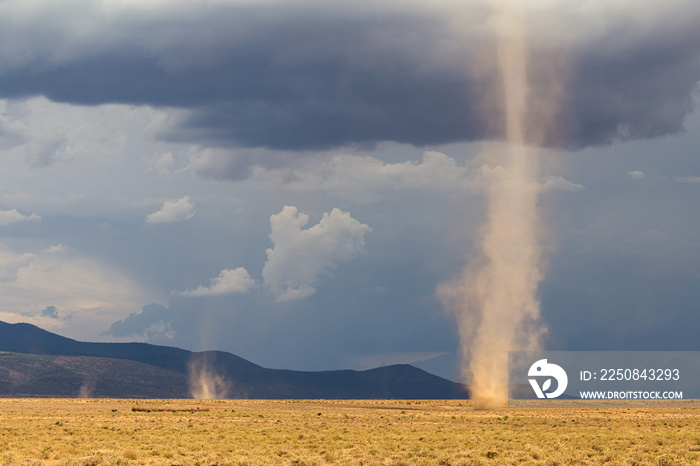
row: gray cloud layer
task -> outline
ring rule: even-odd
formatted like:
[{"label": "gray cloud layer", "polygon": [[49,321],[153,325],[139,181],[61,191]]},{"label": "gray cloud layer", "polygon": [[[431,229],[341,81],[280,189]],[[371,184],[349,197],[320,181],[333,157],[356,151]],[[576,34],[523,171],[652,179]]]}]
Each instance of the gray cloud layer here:
[{"label": "gray cloud layer", "polygon": [[[317,150],[351,144],[370,145],[382,141],[427,145],[498,137],[497,131],[483,117],[483,102],[490,77],[481,70],[482,51],[489,47],[489,17],[483,1],[435,3],[430,9],[407,2],[386,2],[382,7],[365,1],[346,6],[315,1],[212,2],[207,5],[171,2],[144,7],[78,0],[25,7],[25,2],[6,2],[0,8],[0,96],[13,99],[42,94],[55,101],[84,104],[123,103],[184,109],[156,132],[164,140],[225,147],[262,147],[281,150]],[[693,1],[674,0],[658,6],[634,6],[611,13],[578,13],[579,23],[568,24],[575,2],[561,2],[551,14],[559,26],[534,25],[533,56],[541,57],[554,51],[564,57],[568,76],[564,100],[563,129],[549,144],[578,147],[630,138],[647,138],[680,131],[685,117],[692,109],[691,95],[700,77],[700,33],[695,20],[700,16],[700,4]],[[540,72],[534,87],[547,88],[553,76]]]}]

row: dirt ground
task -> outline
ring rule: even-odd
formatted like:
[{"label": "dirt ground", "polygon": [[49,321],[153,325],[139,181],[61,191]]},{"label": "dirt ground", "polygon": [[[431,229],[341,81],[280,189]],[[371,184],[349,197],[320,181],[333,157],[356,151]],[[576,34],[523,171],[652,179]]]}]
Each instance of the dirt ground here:
[{"label": "dirt ground", "polygon": [[108,465],[113,464],[196,465],[322,465],[326,464],[373,465],[570,464],[598,464],[661,465],[700,464],[700,403],[685,401],[676,408],[629,408],[622,405],[592,409],[565,407],[549,409],[513,408],[490,411],[473,410],[465,400],[442,401],[369,400],[363,401],[157,400],[72,399],[0,399],[0,464]]}]

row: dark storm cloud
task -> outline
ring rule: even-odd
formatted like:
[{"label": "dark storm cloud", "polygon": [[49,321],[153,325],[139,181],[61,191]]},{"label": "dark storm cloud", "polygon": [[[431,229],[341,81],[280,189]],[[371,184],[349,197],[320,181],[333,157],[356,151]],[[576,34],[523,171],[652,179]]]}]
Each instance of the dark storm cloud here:
[{"label": "dark storm cloud", "polygon": [[[570,140],[580,143],[605,144],[618,140],[656,137],[681,131],[684,119],[693,109],[692,94],[697,88],[700,77],[700,27],[684,31],[681,24],[681,31],[663,28],[640,37],[630,44],[623,45],[610,40],[616,37],[606,37],[591,44],[577,55],[572,78],[572,116],[568,133]],[[621,32],[620,43],[625,36]]]},{"label": "dark storm cloud", "polygon": [[40,315],[43,317],[49,317],[54,319],[58,319],[58,315],[56,306],[51,305],[46,307],[46,308],[42,310]]},{"label": "dark storm cloud", "polygon": [[[223,147],[261,147],[280,150],[318,150],[351,144],[368,145],[383,141],[428,145],[498,137],[493,128],[485,123],[483,104],[490,78],[475,71],[482,56],[475,51],[489,42],[483,2],[441,4],[432,8],[389,2],[383,6],[360,2],[352,6],[311,1],[191,4],[112,9],[95,2],[50,3],[22,15],[5,15],[0,25],[0,96],[14,98],[43,94],[52,100],[80,104],[124,103],[185,109],[156,134],[164,140]],[[678,23],[653,24],[640,33],[635,22],[615,24],[594,40],[569,38],[565,51],[572,75],[566,92],[563,136],[549,142],[570,147],[609,143],[618,139],[651,137],[680,131],[692,104],[691,93],[700,78],[700,33],[687,17],[699,17],[700,7],[690,2],[683,11],[677,7]],[[457,5],[463,10],[458,22],[452,15]],[[536,86],[548,86],[546,75]],[[565,38],[549,37],[551,43]]]},{"label": "dark storm cloud", "polygon": [[103,335],[108,335],[118,337],[141,336],[146,336],[153,337],[152,333],[158,333],[153,331],[149,332],[149,329],[153,329],[155,325],[162,324],[159,330],[162,331],[169,326],[174,317],[172,312],[167,308],[156,303],[152,303],[143,307],[141,313],[133,313],[124,319],[112,323],[109,329],[103,332]]}]

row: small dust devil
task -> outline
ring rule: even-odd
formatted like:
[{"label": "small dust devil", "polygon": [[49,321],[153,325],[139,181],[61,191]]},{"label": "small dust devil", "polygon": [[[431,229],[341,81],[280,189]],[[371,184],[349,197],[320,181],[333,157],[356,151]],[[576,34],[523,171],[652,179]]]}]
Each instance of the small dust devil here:
[{"label": "small dust devil", "polygon": [[[472,258],[461,276],[438,287],[438,295],[448,309],[455,314],[462,346],[463,376],[470,389],[473,406],[480,410],[502,407],[508,400],[507,371],[508,350],[538,350],[546,330],[540,321],[538,287],[543,275],[542,234],[537,206],[540,189],[539,148],[547,136],[546,130],[554,117],[560,88],[554,78],[544,80],[548,85],[536,89],[530,88],[528,81],[535,73],[549,73],[541,63],[529,70],[528,39],[525,17],[526,2],[518,0],[495,0],[493,22],[497,37],[493,63],[485,73],[491,77],[492,101],[484,106],[489,112],[483,116],[495,127],[494,135],[506,143],[492,146],[479,156],[487,206],[486,219],[478,237],[478,255]],[[542,62],[551,63],[540,54],[537,58]]]},{"label": "small dust devil", "polygon": [[226,399],[230,390],[230,383],[223,377],[214,370],[213,361],[213,357],[211,353],[204,352],[195,354],[188,364],[189,390],[193,398],[198,399]]}]

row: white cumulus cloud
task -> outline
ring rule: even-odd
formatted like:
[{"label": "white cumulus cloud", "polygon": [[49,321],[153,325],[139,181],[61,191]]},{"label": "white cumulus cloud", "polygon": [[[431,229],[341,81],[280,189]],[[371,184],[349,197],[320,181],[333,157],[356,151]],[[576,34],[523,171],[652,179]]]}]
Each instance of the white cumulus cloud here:
[{"label": "white cumulus cloud", "polygon": [[541,188],[541,192],[546,192],[556,190],[560,190],[574,192],[584,189],[584,186],[565,179],[565,178],[558,176],[553,176],[551,175],[546,177],[542,180],[540,184]]},{"label": "white cumulus cloud", "polygon": [[[340,197],[357,201],[372,202],[387,196],[394,196],[397,190],[412,190],[428,192],[457,192],[471,187],[469,167],[461,165],[453,158],[437,151],[426,151],[420,161],[410,161],[395,163],[389,163],[373,157],[347,154],[337,154],[321,160],[311,158],[297,161],[296,165],[289,167],[273,167],[269,169],[258,166],[251,170],[252,181],[267,189],[282,186],[292,191],[307,192],[325,191],[334,197]],[[199,174],[211,176],[200,169]],[[223,173],[222,169],[214,173]]]},{"label": "white cumulus cloud", "polygon": [[0,226],[4,226],[25,221],[40,221],[41,217],[35,213],[33,213],[30,215],[25,215],[19,212],[15,209],[10,210],[0,210]]},{"label": "white cumulus cloud", "polygon": [[194,290],[190,290],[179,293],[183,296],[195,297],[214,296],[221,296],[226,295],[247,293],[256,283],[250,276],[246,269],[242,267],[234,269],[226,269],[221,271],[219,276],[210,280],[210,287],[200,286]]},{"label": "white cumulus cloud", "polygon": [[16,281],[21,270],[31,265],[35,258],[35,255],[31,253],[26,253],[19,255],[4,250],[0,252],[0,283]]},{"label": "white cumulus cloud", "polygon": [[270,216],[271,229],[270,238],[274,244],[273,249],[267,249],[267,261],[262,272],[265,288],[280,301],[286,301],[304,298],[315,293],[318,277],[322,274],[336,268],[339,261],[347,261],[354,258],[364,250],[364,235],[371,231],[370,227],[352,218],[350,214],[335,208],[329,213],[324,213],[319,223],[307,229],[302,229],[308,222],[309,216],[300,212],[293,206],[285,206],[280,213]]},{"label": "white cumulus cloud", "polygon": [[[125,317],[142,303],[155,297],[121,272],[95,260],[67,253],[57,254],[46,250],[33,253],[16,252],[0,244],[0,320],[7,322],[28,322],[50,329],[58,328],[65,322],[63,317],[71,319],[71,330],[77,332],[104,327],[117,318]],[[49,306],[57,309],[61,319],[52,318]]]},{"label": "white cumulus cloud", "polygon": [[127,145],[127,137],[123,127],[125,122],[139,117],[143,110],[120,105],[105,105],[98,107],[74,105],[52,102],[44,96],[27,99],[20,99],[3,103],[5,116],[0,118],[0,132],[10,137],[10,147],[3,151],[5,155],[20,155],[29,166],[42,167],[88,159],[95,154],[100,154],[101,158],[118,157]]},{"label": "white cumulus cloud", "polygon": [[183,198],[176,201],[165,201],[162,207],[159,211],[149,214],[146,218],[146,223],[166,223],[190,219],[194,216],[194,204],[190,203],[189,196],[184,196]]},{"label": "white cumulus cloud", "polygon": [[627,173],[629,177],[639,180],[639,179],[643,179],[645,176],[645,175],[642,171],[636,170],[632,171],[630,171]]}]

